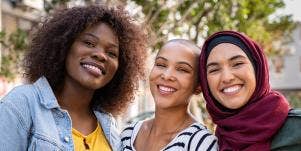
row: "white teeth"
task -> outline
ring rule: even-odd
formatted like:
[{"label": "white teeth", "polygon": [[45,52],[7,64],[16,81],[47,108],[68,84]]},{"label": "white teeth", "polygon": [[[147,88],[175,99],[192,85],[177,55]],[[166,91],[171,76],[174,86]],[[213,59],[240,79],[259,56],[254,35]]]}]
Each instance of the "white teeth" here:
[{"label": "white teeth", "polygon": [[99,68],[92,65],[84,64],[83,67],[88,68],[86,69],[92,70],[97,73],[101,75],[102,74],[102,70],[99,69]]},{"label": "white teeth", "polygon": [[176,90],[174,89],[169,87],[159,86],[159,89],[163,91],[170,92],[174,92]]},{"label": "white teeth", "polygon": [[223,89],[223,92],[228,93],[234,92],[240,89],[242,87],[238,85],[235,86]]}]

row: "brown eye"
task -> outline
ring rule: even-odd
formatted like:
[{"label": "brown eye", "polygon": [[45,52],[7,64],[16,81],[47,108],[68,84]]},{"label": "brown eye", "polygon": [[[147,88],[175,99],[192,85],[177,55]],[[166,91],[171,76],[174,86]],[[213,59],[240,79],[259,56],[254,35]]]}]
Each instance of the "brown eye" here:
[{"label": "brown eye", "polygon": [[94,43],[90,41],[84,40],[83,42],[86,46],[90,48],[94,48],[95,46],[95,44]]},{"label": "brown eye", "polygon": [[239,67],[245,63],[242,62],[237,62],[233,64],[233,67]]},{"label": "brown eye", "polygon": [[114,52],[112,51],[108,51],[107,53],[109,57],[113,58],[117,58],[119,56]]},{"label": "brown eye", "polygon": [[177,70],[181,72],[188,73],[189,73],[189,70],[185,68],[178,68]]},{"label": "brown eye", "polygon": [[162,68],[166,67],[166,65],[162,63],[155,63],[156,68],[157,67],[161,67]]},{"label": "brown eye", "polygon": [[219,71],[219,69],[217,68],[213,68],[215,69],[210,69],[209,68],[208,73],[215,73]]}]

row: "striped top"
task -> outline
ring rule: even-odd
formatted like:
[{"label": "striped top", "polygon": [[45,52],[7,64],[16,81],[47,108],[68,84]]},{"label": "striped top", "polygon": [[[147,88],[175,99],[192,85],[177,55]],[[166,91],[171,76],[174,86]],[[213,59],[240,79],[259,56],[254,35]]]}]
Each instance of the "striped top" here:
[{"label": "striped top", "polygon": [[[215,136],[210,133],[208,129],[201,124],[196,122],[191,125],[177,134],[174,139],[170,142],[162,149],[159,151],[216,151],[218,150],[217,139]],[[138,123],[132,124],[125,128],[121,134],[122,147],[122,151],[136,151],[134,147],[134,142],[138,133],[139,130],[143,122],[144,121],[139,121]]]}]

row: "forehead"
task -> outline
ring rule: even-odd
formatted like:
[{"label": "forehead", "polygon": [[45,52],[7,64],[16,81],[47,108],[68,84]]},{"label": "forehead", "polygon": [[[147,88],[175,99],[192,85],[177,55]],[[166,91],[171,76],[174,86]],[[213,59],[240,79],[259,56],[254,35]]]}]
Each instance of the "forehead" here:
[{"label": "forehead", "polygon": [[168,60],[178,62],[184,61],[187,62],[192,63],[196,62],[197,57],[198,57],[196,53],[189,47],[183,44],[175,42],[172,42],[165,44],[159,51],[157,56],[163,57],[167,59]]},{"label": "forehead", "polygon": [[235,56],[239,56],[237,55],[243,56],[247,58],[248,58],[244,51],[239,47],[233,44],[229,43],[223,43],[219,44],[212,49],[208,57],[207,62],[207,63],[209,62],[222,60],[226,60],[230,59]]},{"label": "forehead", "polygon": [[90,33],[91,33],[99,38],[104,38],[111,39],[115,41],[118,41],[118,39],[117,35],[109,25],[105,23],[99,23],[94,25],[93,25],[86,28],[81,34]]}]

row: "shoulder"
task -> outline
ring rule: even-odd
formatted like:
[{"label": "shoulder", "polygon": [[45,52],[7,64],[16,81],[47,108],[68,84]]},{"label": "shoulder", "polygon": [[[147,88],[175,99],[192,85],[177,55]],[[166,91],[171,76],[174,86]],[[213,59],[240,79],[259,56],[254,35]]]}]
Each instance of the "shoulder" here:
[{"label": "shoulder", "polygon": [[3,97],[3,101],[4,100],[15,98],[27,98],[32,96],[34,91],[34,86],[31,84],[25,84],[23,85],[17,86],[12,89],[7,95]]},{"label": "shoulder", "polygon": [[16,108],[20,108],[29,107],[28,105],[33,102],[32,100],[38,97],[38,95],[35,91],[35,89],[33,85],[31,84],[28,84],[24,85],[18,86],[14,88],[5,96],[1,99],[1,104],[3,104],[3,106],[7,106]]},{"label": "shoulder", "polygon": [[33,89],[32,85],[21,85],[23,86],[18,86],[16,87],[12,90],[1,100],[0,107],[0,117],[1,121],[9,121],[11,122],[5,124],[14,124],[18,125],[26,130],[28,130],[30,126],[32,121],[31,116],[32,105],[33,99],[38,96],[36,96],[32,89]]},{"label": "shoulder", "polygon": [[201,136],[211,136],[215,137],[203,124],[197,122],[193,124],[188,127],[185,131],[186,132],[188,132],[190,136],[190,138],[193,138]]},{"label": "shoulder", "polygon": [[142,121],[140,121],[129,125],[124,128],[121,134],[121,138],[122,148],[124,150],[133,150],[132,147],[132,143],[135,139],[135,133],[137,133],[138,132],[140,128],[139,125],[142,124]]},{"label": "shoulder", "polygon": [[213,151],[217,150],[217,138],[213,135],[210,132],[205,126],[199,123],[194,123],[178,134],[171,144],[166,147],[166,150],[182,150],[179,148],[184,148],[184,150],[189,151],[202,151],[204,150]]},{"label": "shoulder", "polygon": [[301,115],[301,109],[291,109],[288,114],[289,119],[291,117],[300,117]]},{"label": "shoulder", "polygon": [[187,150],[217,150],[217,137],[212,134],[205,126],[200,123],[195,123],[197,124],[193,124],[190,128],[194,130],[192,130],[193,133],[191,134],[187,143]]},{"label": "shoulder", "polygon": [[140,122],[136,122],[134,123],[133,123],[127,126],[123,129],[121,133],[121,137],[122,141],[125,139],[130,139],[130,138],[132,135],[134,131],[135,129],[135,131],[138,130],[137,127],[138,124],[142,124]]},{"label": "shoulder", "polygon": [[299,109],[293,109],[289,111],[288,116],[285,122],[278,132],[274,137],[272,141],[271,148],[271,149],[275,151],[278,150],[284,150],[282,149],[288,150],[292,150],[292,151],[296,150],[301,147],[301,133],[300,129],[301,121],[301,110]]}]

